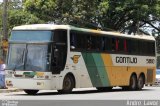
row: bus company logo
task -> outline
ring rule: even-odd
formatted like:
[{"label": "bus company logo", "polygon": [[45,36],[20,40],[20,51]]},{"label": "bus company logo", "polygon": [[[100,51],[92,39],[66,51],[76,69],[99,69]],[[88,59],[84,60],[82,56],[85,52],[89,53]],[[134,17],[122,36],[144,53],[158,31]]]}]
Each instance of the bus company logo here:
[{"label": "bus company logo", "polygon": [[137,64],[138,60],[137,61],[137,57],[121,57],[117,56],[116,59],[116,63],[132,63]]},{"label": "bus company logo", "polygon": [[80,56],[81,55],[75,55],[72,57],[71,58],[73,61],[73,63],[77,64],[79,60]]}]

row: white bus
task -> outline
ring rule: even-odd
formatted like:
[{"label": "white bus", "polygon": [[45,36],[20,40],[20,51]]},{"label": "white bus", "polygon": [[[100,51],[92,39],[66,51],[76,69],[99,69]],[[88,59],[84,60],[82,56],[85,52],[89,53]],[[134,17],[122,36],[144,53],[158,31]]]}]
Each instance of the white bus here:
[{"label": "white bus", "polygon": [[154,83],[155,79],[156,60],[155,57],[155,39],[151,36],[126,35],[124,34],[112,32],[95,30],[91,29],[80,28],[68,25],[37,24],[33,25],[26,25],[14,27],[11,33],[11,36],[9,40],[9,47],[7,59],[6,77],[5,81],[7,87],[15,87],[20,89],[24,89],[27,94],[36,94],[40,90],[57,90],[61,93],[70,93],[73,88],[84,88],[95,87],[99,90],[108,90],[115,86],[119,86],[125,89],[134,90],[141,90],[145,84],[150,84]]}]

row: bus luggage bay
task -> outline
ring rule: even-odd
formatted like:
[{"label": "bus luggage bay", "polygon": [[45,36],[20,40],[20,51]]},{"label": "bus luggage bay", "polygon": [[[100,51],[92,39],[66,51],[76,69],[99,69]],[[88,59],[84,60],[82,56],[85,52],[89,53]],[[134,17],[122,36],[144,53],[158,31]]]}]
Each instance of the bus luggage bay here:
[{"label": "bus luggage bay", "polygon": [[28,94],[36,94],[40,90],[57,90],[61,93],[70,93],[73,88],[82,88],[95,87],[99,90],[106,90],[111,89],[115,86],[120,86],[125,89],[134,90],[141,90],[145,84],[153,84],[155,80],[156,59],[155,58],[155,39],[151,36],[147,36],[129,35],[118,33],[106,31],[102,31],[90,29],[80,28],[68,25],[37,24],[32,25],[25,25],[14,27],[11,33],[11,36],[9,40],[9,47],[7,59],[6,77],[5,81],[7,87],[14,87],[22,89]]}]

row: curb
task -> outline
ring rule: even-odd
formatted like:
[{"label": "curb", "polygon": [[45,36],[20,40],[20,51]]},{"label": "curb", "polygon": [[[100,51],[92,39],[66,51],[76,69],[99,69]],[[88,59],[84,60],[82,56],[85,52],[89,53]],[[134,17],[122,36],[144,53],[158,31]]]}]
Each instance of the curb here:
[{"label": "curb", "polygon": [[8,89],[0,89],[0,93],[6,93],[15,92],[19,92],[23,90],[15,88],[10,88]]}]

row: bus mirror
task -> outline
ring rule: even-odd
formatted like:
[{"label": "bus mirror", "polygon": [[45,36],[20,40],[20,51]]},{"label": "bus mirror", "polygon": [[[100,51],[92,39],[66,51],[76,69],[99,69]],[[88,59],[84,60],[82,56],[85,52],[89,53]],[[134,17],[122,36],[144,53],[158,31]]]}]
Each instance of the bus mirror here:
[{"label": "bus mirror", "polygon": [[75,49],[75,46],[71,46],[71,49]]}]

